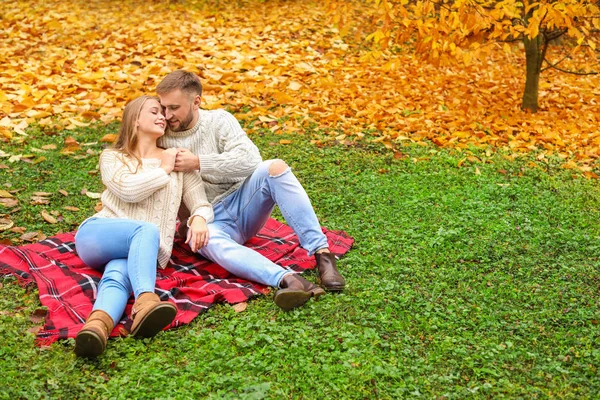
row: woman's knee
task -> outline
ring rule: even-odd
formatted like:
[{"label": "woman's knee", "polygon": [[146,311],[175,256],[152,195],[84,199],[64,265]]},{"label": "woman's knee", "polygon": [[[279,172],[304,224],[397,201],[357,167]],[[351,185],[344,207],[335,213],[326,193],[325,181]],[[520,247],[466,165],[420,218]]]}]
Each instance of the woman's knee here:
[{"label": "woman's knee", "polygon": [[147,222],[140,222],[139,226],[136,230],[136,232],[140,232],[152,239],[159,240],[160,238],[160,231],[157,225]]}]

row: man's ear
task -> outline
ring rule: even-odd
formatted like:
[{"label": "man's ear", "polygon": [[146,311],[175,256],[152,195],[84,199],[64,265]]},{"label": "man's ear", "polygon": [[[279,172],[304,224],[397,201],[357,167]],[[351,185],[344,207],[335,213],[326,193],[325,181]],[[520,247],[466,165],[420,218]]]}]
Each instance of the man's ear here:
[{"label": "man's ear", "polygon": [[201,96],[199,95],[195,95],[193,105],[194,103],[194,106],[199,108],[201,103]]}]

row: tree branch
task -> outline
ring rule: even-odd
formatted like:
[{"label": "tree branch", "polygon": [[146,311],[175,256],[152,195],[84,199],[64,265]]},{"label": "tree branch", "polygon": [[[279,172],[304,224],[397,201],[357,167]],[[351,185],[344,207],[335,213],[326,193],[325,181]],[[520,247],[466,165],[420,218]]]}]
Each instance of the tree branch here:
[{"label": "tree branch", "polygon": [[568,55],[566,55],[559,61],[554,64],[550,63],[547,59],[544,58],[543,62],[544,61],[550,65],[550,66],[547,67],[542,69],[540,72],[544,71],[552,67],[556,67],[557,65],[561,63],[567,59],[570,59],[570,56]]},{"label": "tree branch", "polygon": [[554,40],[562,36],[567,33],[567,29],[563,28],[564,29],[555,30],[547,34],[545,34],[546,40],[549,41]]},{"label": "tree branch", "polygon": [[565,59],[569,57],[567,55],[566,57],[562,59],[562,60],[555,64],[553,64],[546,59],[543,60],[550,66],[540,70],[543,71],[549,68],[553,68],[561,72],[570,74],[583,76],[588,75],[596,75],[599,73],[594,71],[590,72],[583,72],[571,71],[560,68],[557,65]]},{"label": "tree branch", "polygon": [[546,57],[546,53],[548,48],[548,42],[543,35],[538,40],[543,40],[539,63],[537,68],[541,73],[543,63]]},{"label": "tree branch", "polygon": [[[542,66],[545,59],[548,46],[548,41],[546,38],[545,32],[542,31],[542,35],[538,37],[538,44],[541,39],[542,43],[542,47],[540,56],[539,61],[537,66],[537,70],[541,73]],[[546,12],[540,21],[539,26],[540,27],[541,27],[544,20],[548,14],[548,10]]]},{"label": "tree branch", "polygon": [[541,28],[543,24],[544,19],[545,19],[548,14],[548,10],[547,9],[544,15],[540,21],[539,23],[539,27]]},{"label": "tree branch", "polygon": [[501,43],[508,43],[519,42],[523,40],[523,36],[521,33],[520,35],[511,39],[499,40],[501,39],[496,40],[496,42]]}]

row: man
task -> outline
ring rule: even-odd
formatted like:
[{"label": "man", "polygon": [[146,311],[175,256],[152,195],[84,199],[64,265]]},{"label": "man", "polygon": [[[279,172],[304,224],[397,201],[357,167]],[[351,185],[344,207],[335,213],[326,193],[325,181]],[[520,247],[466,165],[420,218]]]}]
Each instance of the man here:
[{"label": "man", "polygon": [[[311,298],[324,294],[324,290],[301,277],[282,268],[255,251],[242,245],[261,229],[270,216],[276,203],[279,207],[286,221],[298,236],[302,247],[316,258],[320,284],[325,289],[332,291],[342,291],[346,283],[337,270],[335,256],[329,252],[328,245],[307,194],[287,164],[281,160],[262,161],[258,148],[250,140],[233,115],[224,110],[200,110],[202,90],[200,79],[194,73],[178,70],[167,75],[157,86],[156,91],[164,108],[169,130],[158,142],[165,148],[175,147],[179,149],[175,165],[175,171],[199,171],[205,184],[206,194],[214,209],[214,221],[208,225],[210,236],[209,243],[198,251],[202,256],[215,262],[234,275],[279,289],[274,296],[275,303],[286,311],[303,305]],[[181,212],[182,224],[185,229],[187,216]]]}]

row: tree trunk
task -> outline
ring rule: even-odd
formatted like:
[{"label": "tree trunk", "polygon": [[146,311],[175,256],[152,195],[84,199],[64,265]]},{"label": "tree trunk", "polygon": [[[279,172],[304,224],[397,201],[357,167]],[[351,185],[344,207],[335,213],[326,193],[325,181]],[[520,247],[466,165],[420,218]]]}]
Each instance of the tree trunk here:
[{"label": "tree trunk", "polygon": [[539,80],[542,63],[542,36],[539,35],[531,40],[526,35],[524,38],[524,43],[526,54],[526,77],[525,88],[522,100],[522,109],[536,113],[538,109],[538,98]]}]

